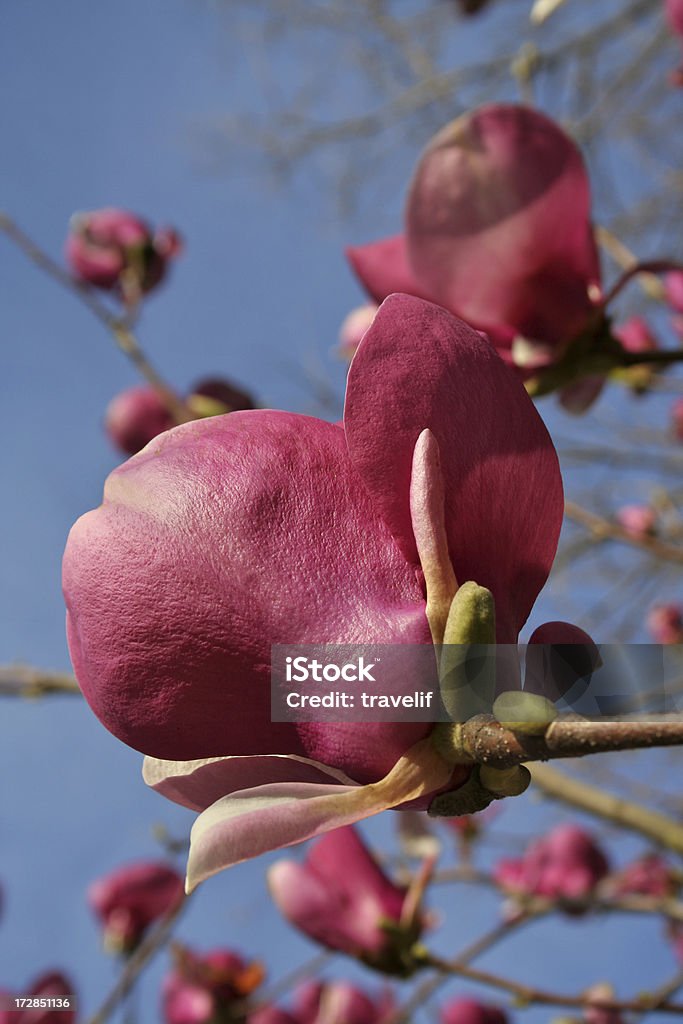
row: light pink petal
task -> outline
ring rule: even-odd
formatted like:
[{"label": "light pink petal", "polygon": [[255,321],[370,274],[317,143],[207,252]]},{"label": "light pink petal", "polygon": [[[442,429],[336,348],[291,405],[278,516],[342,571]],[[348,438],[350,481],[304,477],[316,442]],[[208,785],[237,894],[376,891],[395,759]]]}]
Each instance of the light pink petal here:
[{"label": "light pink petal", "polygon": [[236,791],[280,782],[335,783],[354,785],[359,784],[341,772],[309,759],[292,755],[257,755],[253,756],[205,758],[192,761],[167,761],[146,757],[143,764],[143,777],[145,782],[168,799],[194,810],[202,811],[222,797]]},{"label": "light pink petal", "polygon": [[598,257],[590,222],[590,190],[586,171],[577,146],[556,124],[534,109],[508,104],[490,104],[452,122],[430,141],[419,163],[409,193],[406,212],[406,237],[409,263],[421,287],[428,289],[432,299],[478,326],[512,325],[519,334],[541,341],[559,344],[580,329],[591,307],[587,288],[600,280]]},{"label": "light pink petal", "polygon": [[[351,459],[406,557],[417,567],[418,557],[410,517],[410,482],[414,446],[425,427],[432,431],[438,443],[445,486],[446,524],[452,565],[459,583],[472,580],[494,592],[499,642],[513,643],[550,571],[563,516],[563,493],[557,458],[550,437],[523,387],[481,335],[437,306],[405,295],[393,295],[383,303],[350,366],[344,422]],[[416,356],[416,338],[421,346]]]},{"label": "light pink petal", "polygon": [[270,645],[290,643],[424,643],[430,641],[423,596],[412,566],[406,563],[350,461],[342,428],[309,417],[258,409],[188,423],[162,435],[108,477],[103,506],[81,518],[71,532],[63,565],[70,652],[83,693],[106,727],[126,743],[155,757],[184,760],[230,755],[296,754],[328,764],[364,782],[379,778],[430,728],[424,723],[380,723],[309,726],[270,722]]},{"label": "light pink petal", "polygon": [[357,787],[291,783],[261,786],[223,797],[201,814],[193,825],[187,871],[188,892],[202,881],[224,869],[265,852],[285,847],[344,826],[434,792],[447,784],[453,769],[441,759],[429,741],[425,740],[417,744],[401,757],[386,776],[375,784]]},{"label": "light pink petal", "polygon": [[296,844],[346,824],[354,822],[387,808],[381,800],[374,807],[359,796],[364,788],[293,783],[258,787],[221,798],[198,817],[192,829],[190,852],[187,869],[187,887],[190,892],[196,885],[224,869],[266,852]]},{"label": "light pink petal", "polygon": [[405,236],[399,235],[357,247],[346,248],[346,255],[353,270],[369,295],[375,302],[380,303],[389,295],[395,292],[402,292],[426,298],[432,298],[417,282],[408,262]]}]

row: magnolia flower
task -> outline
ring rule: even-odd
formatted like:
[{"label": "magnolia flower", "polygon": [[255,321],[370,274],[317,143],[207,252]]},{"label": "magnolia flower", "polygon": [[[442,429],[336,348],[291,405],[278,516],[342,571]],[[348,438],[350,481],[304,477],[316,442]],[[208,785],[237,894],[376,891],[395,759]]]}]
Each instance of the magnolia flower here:
[{"label": "magnolia flower", "polygon": [[[113,444],[126,455],[136,454],[155,437],[172,427],[175,421],[161,395],[154,389],[148,386],[137,386],[121,392],[110,402],[105,415],[105,428]],[[228,381],[216,378],[207,378],[194,385],[185,401],[189,412],[200,418],[254,407],[252,397]]]},{"label": "magnolia flower", "polygon": [[[449,620],[458,628],[458,610],[482,596],[492,643],[514,644],[553,562],[563,514],[562,484],[553,445],[523,386],[505,367],[487,341],[444,310],[407,295],[386,299],[356,352],[349,374],[343,426],[284,412],[257,410],[192,422],[168,431],[109,476],[103,506],[81,518],[71,532],[63,566],[70,652],[84,694],[103,723],[123,741],[147,754],[145,779],[167,797],[201,812],[192,832],[188,887],[240,860],[308,838],[414,800],[424,809],[438,792],[459,788],[470,771],[439,754],[431,738],[433,727],[425,722],[272,723],[270,709],[270,651],[275,643],[370,643],[422,645],[441,640]],[[560,624],[561,642],[569,644],[572,627]],[[553,643],[553,627],[545,627],[544,642]]]},{"label": "magnolia flower", "polygon": [[545,836],[531,843],[521,858],[501,860],[494,870],[494,878],[499,885],[514,896],[525,897],[538,897],[556,900],[582,900],[591,894],[598,882],[608,874],[609,866],[606,857],[589,834],[579,827],[571,825],[560,825]]},{"label": "magnolia flower", "polygon": [[138,944],[151,924],[174,908],[183,898],[183,879],[175,870],[162,863],[134,863],[117,869],[91,884],[87,894],[90,907],[102,923],[105,948],[118,953],[130,953]]},{"label": "magnolia flower", "polygon": [[482,1003],[476,1000],[467,998],[452,999],[440,1008],[440,1015],[441,1024],[508,1024],[507,1014],[500,1008],[496,1006]]},{"label": "magnolia flower", "polygon": [[655,643],[666,645],[683,643],[683,610],[677,603],[668,603],[654,606],[647,615],[647,627]]},{"label": "magnolia flower", "polygon": [[264,974],[260,964],[248,963],[239,955],[231,951],[220,949],[201,955],[177,944],[173,950],[174,968],[164,979],[162,985],[162,1011],[165,1024],[213,1024],[218,1020],[228,1019],[231,1006],[242,1001],[256,989],[263,979]]},{"label": "magnolia flower", "polygon": [[616,514],[616,520],[630,536],[636,539],[641,539],[655,534],[657,516],[655,510],[649,506],[643,505],[627,505],[619,509]]},{"label": "magnolia flower", "polygon": [[165,276],[169,262],[179,254],[183,244],[174,229],[163,228],[154,232],[145,221],[126,211],[113,208],[99,210],[75,214],[71,221],[65,249],[65,256],[74,274],[83,282],[107,290],[118,289],[123,295],[138,298],[140,293],[149,292],[161,282]]},{"label": "magnolia flower", "polygon": [[383,872],[353,827],[336,829],[322,838],[310,848],[303,863],[286,860],[276,862],[268,871],[268,883],[273,900],[286,918],[313,939],[328,947],[360,958],[371,965],[388,973],[407,973],[407,955],[419,937],[422,925],[419,908],[412,903],[408,889],[395,885]]},{"label": "magnolia flower", "polygon": [[[584,336],[582,352],[604,344],[604,321],[600,308],[600,266],[591,224],[590,184],[578,147],[554,122],[536,110],[512,104],[490,104],[457,119],[433,137],[418,162],[407,197],[404,234],[346,251],[352,266],[369,295],[378,302],[392,291],[403,291],[432,300],[486,332],[503,357],[528,379],[558,362],[571,342]],[[568,406],[579,409],[595,399],[604,379],[600,373],[578,381],[582,388],[566,395]],[[568,383],[576,376],[578,361],[559,383]]]},{"label": "magnolia flower", "polygon": [[298,989],[291,1012],[270,1005],[248,1016],[248,1024],[384,1024],[390,1020],[396,1008],[391,994],[387,989],[378,996],[370,996],[357,987],[345,982],[309,982]]},{"label": "magnolia flower", "polygon": [[656,854],[648,854],[629,864],[611,880],[611,889],[617,895],[628,895],[632,894],[659,897],[665,897],[675,892],[678,887],[678,882],[676,874],[663,858]]},{"label": "magnolia flower", "polygon": [[74,1005],[75,998],[73,985],[66,976],[58,972],[48,972],[31,982],[18,993],[13,993],[0,988],[0,1002],[4,1004],[4,1008],[0,1007],[0,1024],[73,1024],[76,1015],[74,1009],[46,1008],[27,1008],[18,1010],[10,1009],[11,1001],[16,995],[40,997],[70,997],[70,1004]]}]

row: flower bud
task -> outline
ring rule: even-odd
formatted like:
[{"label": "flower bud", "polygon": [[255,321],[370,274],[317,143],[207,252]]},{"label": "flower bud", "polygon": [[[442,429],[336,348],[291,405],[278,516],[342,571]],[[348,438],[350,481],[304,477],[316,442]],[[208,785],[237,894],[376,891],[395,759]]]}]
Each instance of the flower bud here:
[{"label": "flower bud", "polygon": [[607,859],[590,835],[580,828],[572,825],[560,825],[547,835],[531,843],[521,858],[501,860],[493,872],[496,882],[509,893],[518,897],[538,897],[556,900],[582,900],[591,894],[598,882],[607,875],[609,869]]},{"label": "flower bud", "polygon": [[678,604],[670,603],[654,606],[647,615],[647,627],[655,643],[666,645],[683,643],[683,610]]},{"label": "flower bud", "polygon": [[184,880],[175,870],[162,863],[135,863],[119,868],[91,884],[88,889],[88,904],[102,923],[105,948],[110,952],[129,953],[136,948],[147,930],[154,922],[168,912],[182,900],[184,892]]},{"label": "flower bud", "polygon": [[150,387],[140,386],[125,390],[113,398],[105,412],[105,428],[114,446],[127,455],[134,455],[148,444],[155,437],[175,425],[172,415],[156,391]]},{"label": "flower bud", "polygon": [[117,289],[124,298],[135,300],[158,285],[165,278],[168,262],[179,254],[181,247],[179,235],[172,228],[165,228],[153,233],[146,222],[129,212],[112,208],[75,214],[72,219],[65,249],[66,259],[76,277],[84,283],[106,290]]}]

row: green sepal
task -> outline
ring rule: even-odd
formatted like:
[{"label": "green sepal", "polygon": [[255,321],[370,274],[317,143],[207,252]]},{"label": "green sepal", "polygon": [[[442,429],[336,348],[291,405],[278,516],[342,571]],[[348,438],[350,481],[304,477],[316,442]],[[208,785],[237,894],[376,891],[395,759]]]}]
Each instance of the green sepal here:
[{"label": "green sepal", "polygon": [[439,671],[441,695],[444,706],[452,721],[463,722],[478,714],[490,713],[496,687],[495,622],[495,603],[490,591],[469,580],[461,585],[452,600],[444,632],[444,641],[439,653]]}]

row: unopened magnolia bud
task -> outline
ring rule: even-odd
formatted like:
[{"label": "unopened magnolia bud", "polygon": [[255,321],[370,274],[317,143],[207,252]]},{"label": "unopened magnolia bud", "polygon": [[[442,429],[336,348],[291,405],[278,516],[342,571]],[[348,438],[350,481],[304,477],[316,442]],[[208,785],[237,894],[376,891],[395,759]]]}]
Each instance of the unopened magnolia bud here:
[{"label": "unopened magnolia bud", "polygon": [[469,580],[459,587],[451,603],[444,633],[444,643],[440,653],[440,686],[442,701],[452,721],[463,722],[477,714],[490,713],[496,685],[495,620],[495,605],[491,591]]},{"label": "unopened magnolia bud", "polygon": [[531,775],[528,769],[522,765],[514,766],[507,769],[500,769],[486,765],[481,765],[479,771],[479,778],[485,789],[499,797],[508,797],[520,795],[527,789],[531,781]]},{"label": "unopened magnolia bud", "polygon": [[521,691],[509,691],[501,694],[497,697],[493,705],[493,713],[495,717],[503,726],[515,732],[532,735],[542,735],[557,716],[557,710],[552,702],[546,698],[538,695]]}]

